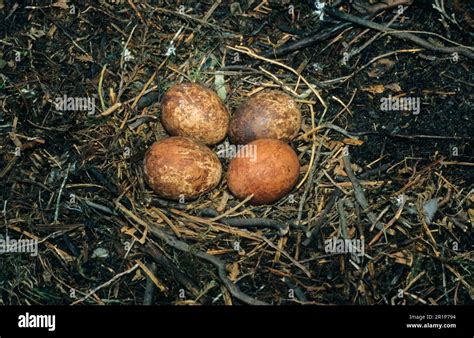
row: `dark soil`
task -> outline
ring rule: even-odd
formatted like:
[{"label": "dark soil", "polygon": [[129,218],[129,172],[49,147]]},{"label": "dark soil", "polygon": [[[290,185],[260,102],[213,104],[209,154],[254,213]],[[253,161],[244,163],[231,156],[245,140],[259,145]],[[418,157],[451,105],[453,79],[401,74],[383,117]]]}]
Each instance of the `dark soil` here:
[{"label": "dark soil", "polygon": [[[143,1],[132,6],[126,1],[74,1],[74,7],[62,8],[62,1],[0,1],[0,191],[0,226],[10,238],[40,240],[38,256],[3,252],[0,256],[0,304],[143,304],[147,292],[154,296],[153,304],[231,304],[250,303],[226,285],[218,270],[195,252],[207,252],[223,261],[230,280],[252,299],[273,304],[468,304],[474,298],[473,279],[474,157],[472,127],[474,90],[473,59],[429,50],[385,34],[343,63],[344,54],[360,47],[377,33],[352,24],[315,44],[276,58],[259,59],[230,47],[246,46],[258,55],[271,54],[277,47],[313,36],[340,23],[327,15],[322,22],[314,12],[314,1],[302,1],[294,5],[295,21],[289,13],[290,1],[271,1],[263,7],[254,1],[241,1],[239,8],[225,0],[205,19],[213,1]],[[217,71],[225,76],[226,104],[231,112],[257,88],[296,89],[304,118],[301,136],[313,125],[307,102],[313,102],[316,123],[331,123],[345,130],[353,139],[326,127],[314,134],[317,154],[308,182],[273,206],[254,207],[246,204],[229,216],[271,219],[290,228],[289,234],[281,237],[274,229],[254,228],[244,230],[197,218],[208,207],[222,214],[238,204],[228,191],[225,180],[212,192],[185,204],[160,200],[145,183],[141,166],[145,150],[156,140],[168,136],[159,122],[161,95],[174,83],[193,80],[214,88]],[[452,45],[440,36],[472,49],[473,32],[469,2],[453,1],[446,9],[457,17],[457,24],[440,22],[440,14],[426,1],[415,1],[393,25],[394,29],[435,33],[418,35],[436,45]],[[324,241],[343,236],[344,222],[348,238],[365,240],[367,256],[358,261],[350,254],[327,254]],[[347,144],[355,173],[363,185],[370,210],[363,210],[343,165],[343,149]],[[54,101],[63,96],[96,99],[94,114],[82,110],[60,111]],[[295,139],[291,144],[301,159],[301,180],[310,168],[312,137]],[[420,111],[381,109],[381,101],[389,96],[419,99]],[[325,117],[319,99],[288,69],[272,63],[272,59],[292,68],[317,87],[328,107]],[[152,232],[144,233],[139,220],[191,246],[182,251]],[[420,210],[433,197],[441,202],[432,221],[427,225]],[[371,211],[394,231],[378,238],[369,215]],[[154,288],[143,266],[117,277],[139,263],[147,266],[163,288]],[[372,21],[386,24],[396,15],[392,8],[379,13]],[[337,9],[362,17],[346,0]],[[399,215],[396,199],[402,192],[408,201]],[[331,196],[342,189],[334,205],[323,212]],[[143,97],[139,94],[156,71],[148,87],[157,86]],[[124,104],[106,116],[100,115],[118,101]],[[315,235],[309,245],[302,244],[312,231]],[[103,88],[104,108],[100,100],[99,86]],[[125,45],[133,58],[126,59]],[[226,171],[229,159],[221,159]],[[383,54],[410,49],[417,51]],[[344,112],[340,100],[349,108]]]}]

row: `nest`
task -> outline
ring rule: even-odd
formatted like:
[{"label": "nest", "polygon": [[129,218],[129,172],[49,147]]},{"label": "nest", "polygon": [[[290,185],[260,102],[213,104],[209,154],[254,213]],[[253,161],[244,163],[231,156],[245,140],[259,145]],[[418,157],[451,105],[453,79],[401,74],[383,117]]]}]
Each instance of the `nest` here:
[{"label": "nest", "polygon": [[[341,11],[332,14],[340,21],[324,22],[304,3],[288,16],[287,4],[255,4],[183,4],[178,9],[171,2],[135,1],[97,4],[88,1],[76,5],[74,14],[64,1],[26,7],[3,6],[1,25],[0,84],[0,179],[3,239],[30,240],[38,244],[37,253],[2,253],[0,261],[1,304],[466,304],[474,297],[472,285],[474,196],[472,192],[472,139],[470,135],[469,115],[471,48],[458,50],[460,59],[453,63],[445,45],[431,49],[407,37],[381,31],[377,25],[365,33],[363,24],[378,21],[385,25],[399,14],[383,8],[379,18],[358,23]],[[169,202],[156,197],[143,180],[142,159],[148,146],[167,135],[159,121],[161,96],[174,82],[195,81],[215,89],[232,112],[251,93],[274,87],[289,93],[300,104],[304,119],[301,132],[291,144],[299,156],[302,169],[297,189],[274,205],[253,207],[232,197],[224,180],[211,192],[194,201]],[[436,11],[410,7],[407,15],[418,18],[408,22],[410,29],[450,34],[450,39],[462,45],[468,34]],[[380,97],[420,97],[422,102],[419,116],[409,111],[379,112]]]}]

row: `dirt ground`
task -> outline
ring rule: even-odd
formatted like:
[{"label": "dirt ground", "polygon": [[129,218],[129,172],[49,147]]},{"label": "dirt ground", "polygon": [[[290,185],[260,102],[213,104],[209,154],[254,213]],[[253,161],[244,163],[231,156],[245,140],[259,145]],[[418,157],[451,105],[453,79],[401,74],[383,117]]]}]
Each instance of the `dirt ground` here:
[{"label": "dirt ground", "polygon": [[[442,9],[431,1],[265,1],[0,1],[0,175],[1,239],[30,240],[38,245],[38,254],[9,252],[0,253],[0,304],[326,304],[469,304],[474,298],[473,280],[474,161],[472,127],[474,90],[473,65],[474,7],[470,1],[445,1]],[[168,136],[160,122],[160,99],[173,83],[196,81],[216,90],[232,113],[247,96],[265,88],[281,89],[296,98],[304,118],[298,137],[290,143],[298,155],[302,168],[297,189],[274,205],[263,206],[239,205],[223,180],[216,189],[194,201],[181,203],[159,199],[144,182],[142,164],[144,153],[154,141]],[[332,252],[326,244],[333,239],[360,240],[365,254]],[[56,105],[62,98],[84,98],[85,107]],[[254,218],[258,224],[249,228],[238,226],[239,221]],[[370,21],[393,29],[389,32],[366,26]],[[225,216],[214,222],[209,212]],[[352,22],[352,17],[365,18],[363,23]],[[225,171],[230,159],[221,159]],[[232,218],[236,226],[225,225]],[[383,105],[390,100],[391,110]]]}]

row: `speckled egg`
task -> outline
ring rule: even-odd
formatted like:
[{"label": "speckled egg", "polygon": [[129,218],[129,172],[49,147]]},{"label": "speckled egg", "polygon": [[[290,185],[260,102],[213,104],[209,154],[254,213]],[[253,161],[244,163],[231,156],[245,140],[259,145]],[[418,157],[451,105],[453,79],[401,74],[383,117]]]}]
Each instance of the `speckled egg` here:
[{"label": "speckled egg", "polygon": [[270,138],[277,139],[288,142],[295,138],[301,126],[301,113],[296,102],[288,95],[282,91],[274,90],[265,90],[249,97],[235,112],[230,122],[229,131],[230,141],[235,144],[245,144],[252,141],[263,138]]},{"label": "speckled egg", "polygon": [[[238,199],[242,200],[253,194],[254,196],[249,202],[254,205],[272,204],[281,199],[291,191],[297,182],[299,176],[300,166],[298,158],[295,152],[288,144],[276,139],[260,139],[244,145],[247,147],[254,147],[248,149],[242,148],[238,151],[236,156],[230,163],[227,178],[227,182],[229,189]],[[246,156],[251,153],[255,156]]]},{"label": "speckled egg", "polygon": [[229,117],[229,113],[221,100],[214,91],[200,84],[187,82],[172,86],[164,95],[161,106],[161,120],[164,127],[172,136],[184,136],[196,139],[208,145],[213,145],[218,143],[224,139],[228,131]]},{"label": "speckled egg", "polygon": [[194,199],[216,187],[221,180],[222,172],[222,167],[220,162],[216,155],[205,145],[190,138],[184,137],[171,137],[156,142],[152,145],[145,155],[144,164],[144,171],[146,179],[149,185],[156,193],[162,197],[175,200],[184,199]]}]

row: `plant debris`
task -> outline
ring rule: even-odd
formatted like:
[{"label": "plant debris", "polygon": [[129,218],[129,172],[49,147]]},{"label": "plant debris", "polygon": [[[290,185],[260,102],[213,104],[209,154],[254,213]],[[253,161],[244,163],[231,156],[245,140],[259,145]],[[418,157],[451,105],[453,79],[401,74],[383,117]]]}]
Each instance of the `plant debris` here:
[{"label": "plant debris", "polygon": [[[0,1],[0,304],[272,304],[276,305],[297,304],[469,304],[474,300],[473,253],[474,187],[472,130],[473,106],[473,8],[469,1],[341,1],[169,1]],[[269,89],[284,91],[301,107],[303,126],[291,144],[302,167],[297,187],[274,205],[251,206],[247,200],[239,201],[229,193],[225,179],[214,189],[194,200],[167,201],[154,194],[143,178],[143,157],[151,144],[168,136],[160,121],[162,95],[174,84],[192,81],[216,90],[231,114],[251,95]],[[232,158],[219,154],[225,173]],[[223,143],[211,147],[218,155]]]}]

